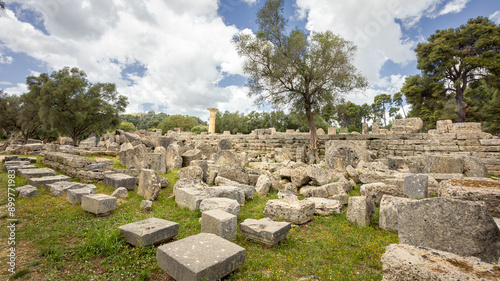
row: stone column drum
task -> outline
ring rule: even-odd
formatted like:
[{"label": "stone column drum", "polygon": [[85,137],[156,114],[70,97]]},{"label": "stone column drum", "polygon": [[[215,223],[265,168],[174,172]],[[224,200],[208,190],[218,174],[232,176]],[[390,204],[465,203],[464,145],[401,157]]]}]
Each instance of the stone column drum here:
[{"label": "stone column drum", "polygon": [[218,109],[216,108],[207,108],[209,109],[206,109],[210,111],[209,128],[209,134],[215,134],[215,125],[216,111],[218,111]]}]

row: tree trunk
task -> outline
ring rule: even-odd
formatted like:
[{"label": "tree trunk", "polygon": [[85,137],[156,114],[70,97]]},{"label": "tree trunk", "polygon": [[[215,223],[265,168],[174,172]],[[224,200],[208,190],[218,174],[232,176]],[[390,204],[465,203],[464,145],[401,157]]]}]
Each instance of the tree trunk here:
[{"label": "tree trunk", "polygon": [[462,90],[460,88],[456,90],[457,111],[458,115],[457,120],[457,122],[466,122],[466,104],[464,101],[464,94]]},{"label": "tree trunk", "polygon": [[309,157],[309,162],[312,163],[319,163],[318,146],[318,140],[317,136],[316,127],[313,114],[312,113],[310,104],[306,104],[305,106],[306,112],[306,116],[308,120],[310,129],[310,145],[311,149]]},{"label": "tree trunk", "polygon": [[75,148],[78,144],[78,135],[79,134],[73,133],[71,135],[73,142],[73,146],[75,146]]}]

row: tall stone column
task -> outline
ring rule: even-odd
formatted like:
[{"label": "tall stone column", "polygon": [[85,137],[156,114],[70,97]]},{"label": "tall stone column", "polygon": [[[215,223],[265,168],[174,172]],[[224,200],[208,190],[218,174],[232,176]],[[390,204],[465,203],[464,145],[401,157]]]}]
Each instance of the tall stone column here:
[{"label": "tall stone column", "polygon": [[209,126],[209,134],[215,134],[215,125],[216,111],[218,111],[218,109],[216,108],[207,108],[209,109],[206,109],[210,111]]}]

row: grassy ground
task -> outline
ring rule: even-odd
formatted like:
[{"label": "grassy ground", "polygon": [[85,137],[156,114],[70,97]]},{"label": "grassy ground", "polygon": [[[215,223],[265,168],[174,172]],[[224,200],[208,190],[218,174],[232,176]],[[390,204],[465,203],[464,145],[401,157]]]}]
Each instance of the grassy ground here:
[{"label": "grassy ground", "polygon": [[[142,199],[133,191],[126,200],[119,200],[118,206],[109,217],[98,217],[83,211],[79,205],[69,203],[63,198],[50,196],[47,188],[39,188],[40,197],[16,199],[16,216],[18,220],[16,231],[16,240],[17,266],[15,274],[11,276],[7,270],[8,238],[7,227],[7,174],[3,169],[0,173],[0,265],[0,279],[23,280],[171,280],[156,264],[156,247],[137,248],[127,244],[118,231],[118,226],[147,218],[154,217],[175,221],[181,225],[176,240],[200,233],[200,213],[178,208],[172,196],[172,187],[175,181],[176,170],[169,174],[161,175],[170,178],[171,185],[161,192],[151,211],[140,211],[139,206]],[[306,276],[316,276],[322,280],[380,280],[382,276],[380,258],[388,244],[398,243],[397,234],[379,230],[375,222],[369,227],[361,228],[347,221],[344,212],[341,216],[315,217],[313,221],[303,226],[293,227],[285,241],[275,248],[269,248],[245,239],[239,232],[234,242],[246,249],[246,260],[244,266],[227,278],[227,280],[293,280]],[[275,193],[265,198],[257,197],[245,203],[238,218],[239,223],[248,218],[258,219],[263,217],[263,212],[267,200],[277,198]],[[96,184],[98,193],[111,194],[113,190],[102,184]],[[16,187],[25,184],[25,180],[16,177]]]}]

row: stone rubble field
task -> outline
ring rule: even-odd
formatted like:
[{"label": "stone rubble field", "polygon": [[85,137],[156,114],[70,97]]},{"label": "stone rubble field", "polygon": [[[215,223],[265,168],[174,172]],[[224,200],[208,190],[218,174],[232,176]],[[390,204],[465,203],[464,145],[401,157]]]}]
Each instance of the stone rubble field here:
[{"label": "stone rubble field", "polygon": [[[427,134],[419,134],[422,124],[417,120],[405,119],[394,124],[392,132],[366,132],[360,135],[326,135],[321,145],[322,163],[312,165],[306,164],[307,135],[289,133],[279,134],[272,130],[258,130],[249,136],[211,135],[196,136],[191,134],[170,132],[164,135],[158,130],[141,135],[121,131],[98,138],[93,137],[81,142],[79,148],[61,144],[31,144],[7,148],[2,159],[4,170],[15,170],[17,177],[27,179],[27,184],[16,188],[17,200],[36,200],[43,188],[52,196],[65,198],[69,203],[78,205],[96,219],[120,216],[117,206],[129,199],[130,194],[138,194],[143,200],[137,209],[145,213],[159,207],[162,191],[171,185],[176,207],[201,214],[199,224],[201,231],[181,239],[177,238],[182,223],[152,216],[143,220],[131,220],[117,228],[132,248],[155,247],[157,265],[174,280],[218,280],[242,270],[250,253],[237,243],[237,234],[257,245],[279,251],[293,229],[307,228],[313,221],[343,216],[355,227],[397,233],[400,243],[388,245],[381,258],[383,280],[500,280],[500,234],[500,140],[480,131],[476,124],[451,124],[439,121],[437,130]],[[238,219],[252,201],[266,199],[263,211],[243,220]],[[49,168],[35,167],[36,158],[16,156],[12,152],[43,156],[42,163]],[[111,195],[96,192],[96,183],[102,183],[114,191]],[[175,184],[162,176],[176,170]],[[316,277],[312,271],[310,276],[293,276],[299,280],[312,280]],[[97,156],[117,157],[121,166],[117,168],[114,160]],[[379,218],[374,227],[374,216]]]}]

